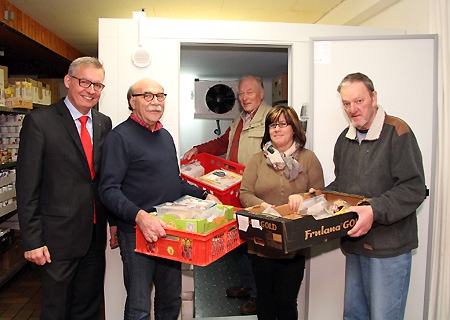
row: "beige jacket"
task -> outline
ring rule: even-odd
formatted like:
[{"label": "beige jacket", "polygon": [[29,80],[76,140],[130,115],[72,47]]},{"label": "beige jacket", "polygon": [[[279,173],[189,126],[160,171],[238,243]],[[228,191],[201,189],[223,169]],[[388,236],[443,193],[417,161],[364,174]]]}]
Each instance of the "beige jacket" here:
[{"label": "beige jacket", "polygon": [[[261,142],[264,134],[265,128],[265,120],[267,113],[273,108],[264,101],[262,102],[253,118],[247,126],[243,128],[240,138],[239,145],[238,162],[241,164],[246,165],[252,155],[261,151]],[[227,154],[227,159],[230,152],[231,147],[233,139],[235,133],[240,120],[240,115],[238,115],[230,126],[229,140]]]}]

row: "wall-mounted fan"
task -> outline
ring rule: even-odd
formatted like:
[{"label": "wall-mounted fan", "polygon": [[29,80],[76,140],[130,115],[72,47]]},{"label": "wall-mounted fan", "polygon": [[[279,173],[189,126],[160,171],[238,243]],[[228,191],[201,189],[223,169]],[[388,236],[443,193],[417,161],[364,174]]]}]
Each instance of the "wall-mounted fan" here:
[{"label": "wall-mounted fan", "polygon": [[199,119],[234,119],[239,114],[240,110],[239,103],[237,99],[237,91],[238,81],[195,81],[195,111],[194,118]]}]

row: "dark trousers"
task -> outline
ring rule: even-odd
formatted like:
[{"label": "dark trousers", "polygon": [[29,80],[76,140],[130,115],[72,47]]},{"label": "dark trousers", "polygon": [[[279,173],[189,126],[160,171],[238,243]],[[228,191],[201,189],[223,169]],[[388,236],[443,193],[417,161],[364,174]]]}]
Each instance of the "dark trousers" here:
[{"label": "dark trousers", "polygon": [[292,259],[273,259],[265,258],[252,254],[252,266],[258,292],[257,307],[257,315],[259,320],[285,320],[298,319],[297,300],[299,289],[304,276],[305,256],[297,255]]},{"label": "dark trousers", "polygon": [[251,288],[250,293],[250,298],[257,298],[257,290],[255,281],[252,269],[251,259],[250,255],[247,251],[247,243],[242,243],[237,249],[236,247],[236,252],[238,252],[239,268],[240,266],[239,272],[240,280],[242,286],[246,287]]},{"label": "dark trousers", "polygon": [[95,227],[94,234],[92,238],[91,245],[86,255],[78,259],[62,260],[55,260],[40,267],[43,282],[42,297],[42,307],[41,320],[99,320],[99,314],[100,306],[103,301],[103,292],[105,265],[105,249],[96,247]]}]

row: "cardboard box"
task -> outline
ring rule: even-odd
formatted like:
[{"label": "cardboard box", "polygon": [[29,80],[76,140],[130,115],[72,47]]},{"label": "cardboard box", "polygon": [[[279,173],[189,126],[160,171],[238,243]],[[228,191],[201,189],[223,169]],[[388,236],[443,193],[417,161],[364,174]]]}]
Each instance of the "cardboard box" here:
[{"label": "cardboard box", "polygon": [[5,83],[8,83],[6,82],[5,81],[4,70],[0,68],[0,106],[5,106],[6,100],[5,87]]},{"label": "cardboard box", "polygon": [[192,300],[182,300],[182,304],[180,313],[181,315],[181,320],[186,320],[195,318],[194,317],[194,301]]},{"label": "cardboard box", "polygon": [[14,87],[14,97],[6,98],[6,105],[10,108],[20,108],[33,109],[33,88],[32,79],[28,78],[9,78],[8,80],[10,85]]},{"label": "cardboard box", "polygon": [[6,66],[1,66],[0,64],[0,70],[3,70],[4,86],[5,89],[8,85],[8,67]]},{"label": "cardboard box", "polygon": [[50,98],[49,98],[51,94],[49,89],[47,89],[51,87],[39,81],[33,79],[29,79],[29,80],[32,84],[32,100],[34,104],[47,105],[51,104],[50,103]]},{"label": "cardboard box", "polygon": [[14,236],[14,244],[7,250],[2,254],[0,256],[0,274],[9,270],[10,269],[17,263],[25,260],[23,254],[24,254],[23,249],[22,242],[20,238],[18,231]]},{"label": "cardboard box", "polygon": [[[59,83],[61,79],[56,79],[50,78],[46,79],[42,78],[39,78],[39,82],[40,81],[44,84],[49,85],[45,88],[49,89],[51,97],[50,98],[50,104],[58,102],[60,96],[60,92]],[[47,99],[46,104],[48,101]]]},{"label": "cardboard box", "polygon": [[194,271],[192,270],[183,270],[182,273],[182,292],[193,292],[194,290]]},{"label": "cardboard box", "polygon": [[[283,217],[275,217],[271,215],[260,213],[264,210],[261,206],[257,206],[236,212],[239,229],[239,235],[241,239],[252,240],[258,245],[266,246],[289,253],[343,236],[354,226],[357,221],[358,217],[356,213],[352,212],[341,214],[318,220],[309,215],[299,215],[291,212],[287,204],[275,208]],[[351,205],[355,205],[364,198],[360,196],[331,192],[322,192],[327,200],[336,200],[340,199],[345,201]],[[323,194],[319,190],[318,195]]]},{"label": "cardboard box", "polygon": [[272,104],[278,102],[287,101],[288,99],[288,74],[284,73],[272,79]]}]

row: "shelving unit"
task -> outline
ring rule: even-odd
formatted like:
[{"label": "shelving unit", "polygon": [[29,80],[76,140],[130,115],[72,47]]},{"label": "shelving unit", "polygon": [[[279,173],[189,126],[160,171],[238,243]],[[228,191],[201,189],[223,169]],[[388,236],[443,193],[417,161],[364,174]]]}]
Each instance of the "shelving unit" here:
[{"label": "shelving unit", "polygon": [[[15,182],[15,171],[11,169],[16,167],[16,162],[8,158],[7,162],[0,164],[0,172],[5,172],[0,177],[0,224],[8,220],[17,214],[17,202],[12,200],[16,197]],[[21,243],[15,230],[11,229],[8,234],[12,234],[12,238],[10,246],[3,250],[0,256],[0,287],[2,286],[26,265],[27,263],[23,256],[23,251]],[[21,122],[17,121],[18,114],[24,114],[29,111],[25,109],[12,109],[5,107],[0,107],[0,114],[6,115],[9,119],[10,115],[14,115],[14,119],[4,122],[2,120],[0,134],[2,141],[2,157],[5,150],[9,149],[18,151],[18,145],[16,141],[13,146],[7,142],[5,143],[4,139],[19,139],[19,128],[14,129],[14,132],[9,130],[10,127],[21,127]],[[2,129],[9,129],[6,132]]]},{"label": "shelving unit", "polygon": [[[15,19],[11,20],[7,20],[3,18],[3,12],[0,18],[0,37],[1,41],[0,46],[2,53],[0,56],[0,65],[8,67],[8,78],[12,78],[16,75],[27,76],[36,80],[43,79],[61,79],[66,75],[70,62],[84,54],[63,40],[22,12],[17,8],[6,0],[0,0],[0,7],[5,8],[14,13]],[[5,260],[4,253],[0,253],[0,287],[4,285],[11,277],[19,271],[28,263],[23,257],[23,252],[22,248],[15,247],[16,250],[10,252],[14,259],[22,257],[18,262],[9,266],[8,271],[4,272]],[[16,208],[2,212],[3,207],[0,207],[0,224],[14,216],[18,213]],[[11,109],[0,105],[0,114],[15,114],[19,113],[26,114],[32,110],[26,109]],[[17,166],[15,162],[0,164],[0,170],[11,169]],[[33,108],[46,107],[34,103]]]}]

